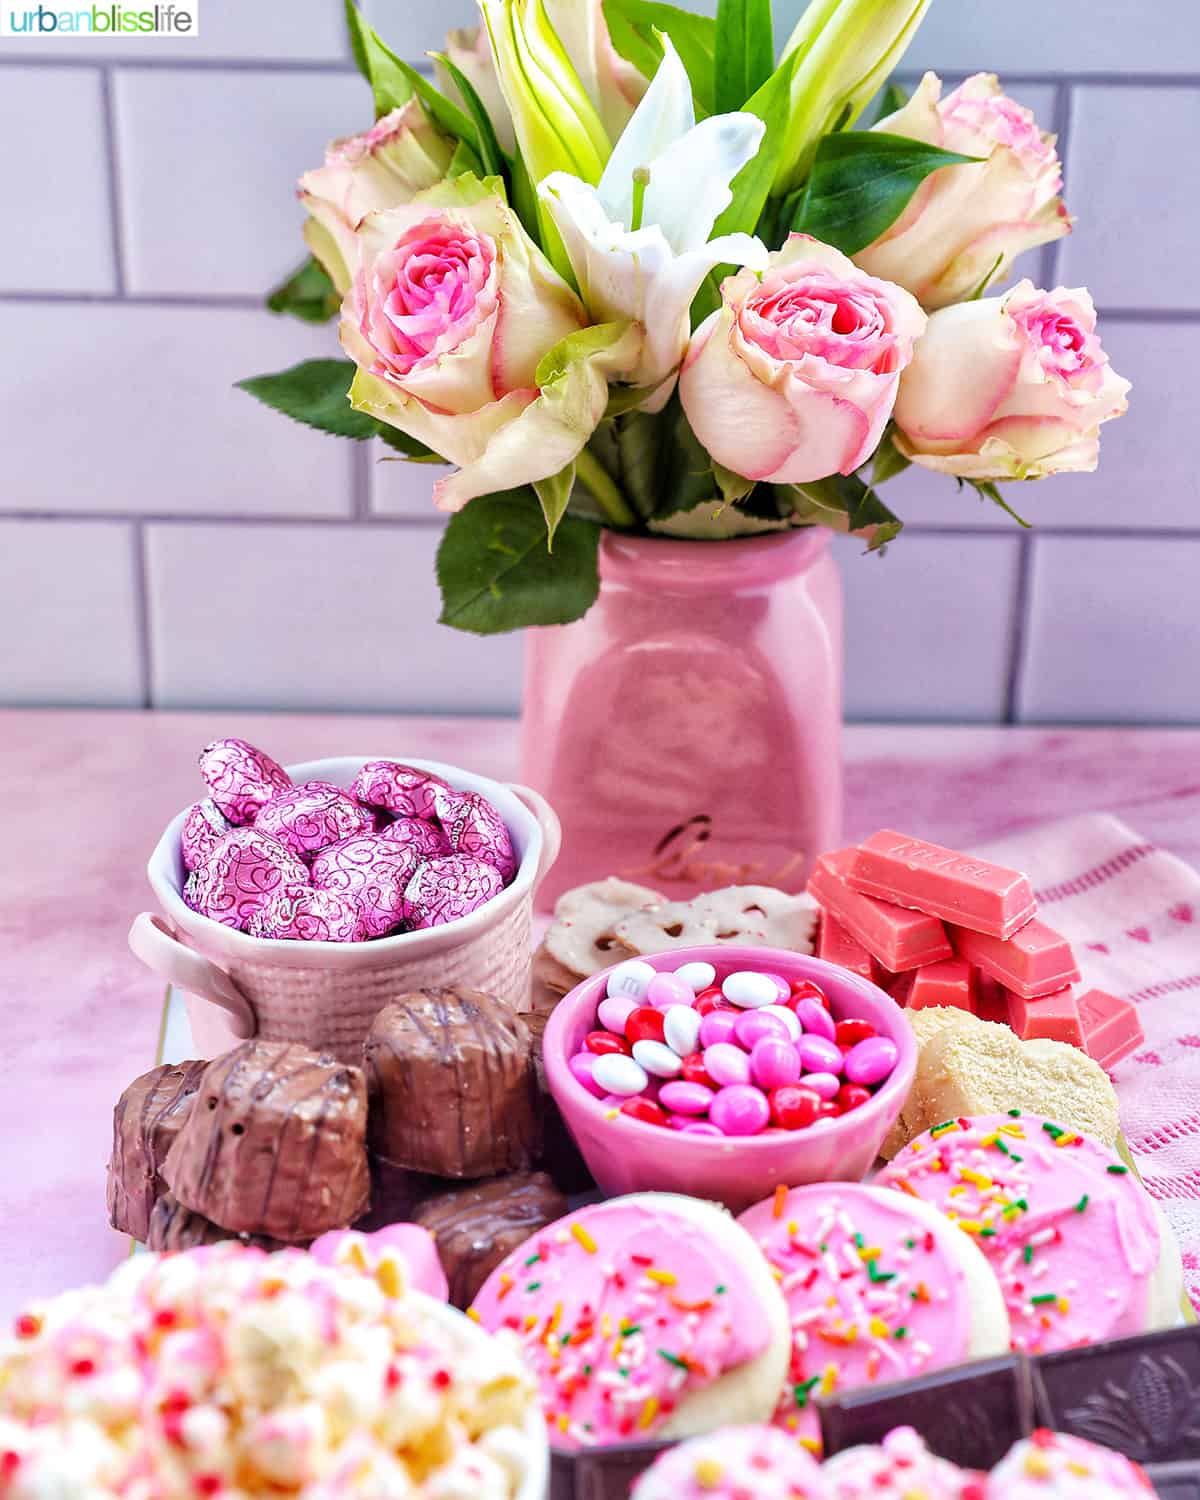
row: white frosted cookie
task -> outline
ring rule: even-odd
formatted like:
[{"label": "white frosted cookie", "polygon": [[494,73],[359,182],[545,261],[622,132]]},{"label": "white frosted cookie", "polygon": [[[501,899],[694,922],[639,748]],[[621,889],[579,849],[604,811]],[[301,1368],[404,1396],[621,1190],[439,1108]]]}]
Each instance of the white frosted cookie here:
[{"label": "white frosted cookie", "polygon": [[697,896],[689,901],[669,902],[626,916],[614,925],[616,940],[628,954],[648,954],[679,948],[726,942],[752,946],[781,948],[800,953],[813,952],[817,915],[816,903],[806,894],[792,895],[768,886],[731,886]]},{"label": "white frosted cookie", "polygon": [[546,955],[540,966],[541,977],[551,988],[563,984],[563,994],[581,980],[598,972],[625,955],[613,935],[616,924],[631,913],[661,904],[664,899],[659,892],[615,877],[610,877],[566,891],[559,898],[541,950]]}]

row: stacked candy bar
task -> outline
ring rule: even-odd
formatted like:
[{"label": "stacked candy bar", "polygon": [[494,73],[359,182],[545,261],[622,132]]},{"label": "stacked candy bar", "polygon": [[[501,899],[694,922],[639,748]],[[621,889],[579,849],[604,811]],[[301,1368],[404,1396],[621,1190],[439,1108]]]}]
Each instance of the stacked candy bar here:
[{"label": "stacked candy bar", "polygon": [[910,1009],[951,1005],[1009,1025],[1023,1039],[1042,1038],[1074,1044],[1109,1069],[1143,1043],[1143,1034],[1133,1005],[1097,989],[1081,993],[1080,974],[1068,940],[1036,918],[1036,902],[1028,877],[1021,872],[890,830],[882,830],[856,846],[821,855],[807,886],[823,912],[817,955],[881,984]]}]

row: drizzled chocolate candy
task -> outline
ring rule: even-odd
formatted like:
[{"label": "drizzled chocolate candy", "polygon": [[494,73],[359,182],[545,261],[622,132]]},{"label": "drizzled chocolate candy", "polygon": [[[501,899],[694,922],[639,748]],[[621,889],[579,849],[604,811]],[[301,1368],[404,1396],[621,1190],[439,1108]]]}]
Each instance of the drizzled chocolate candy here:
[{"label": "drizzled chocolate candy", "polygon": [[146,1242],[155,1203],[166,1190],[159,1171],[190,1110],[207,1064],[201,1060],[156,1067],[133,1081],[122,1094],[114,1110],[112,1155],[108,1164],[106,1198],[110,1222],[115,1229]]},{"label": "drizzled chocolate candy", "polygon": [[365,1146],[367,1099],[362,1071],[297,1045],[253,1040],[244,1043],[206,1067],[193,1109],[163,1163],[162,1174],[174,1197],[186,1207],[229,1230],[296,1243],[351,1223],[367,1209],[369,1177]]},{"label": "drizzled chocolate candy", "polygon": [[538,1231],[568,1213],[568,1201],[545,1173],[517,1173],[468,1184],[425,1198],[412,1215],[413,1221],[427,1229],[435,1238],[438,1254],[449,1283],[451,1303],[465,1310],[493,1269],[513,1250]]},{"label": "drizzled chocolate candy", "polygon": [[269,1251],[289,1248],[286,1244],[263,1235],[237,1234],[225,1229],[182,1205],[167,1192],[156,1202],[151,1218],[146,1242],[149,1249],[161,1252],[185,1250],[230,1240]]},{"label": "drizzled chocolate candy", "polygon": [[536,1109],[536,1087],[529,1030],[517,1015],[501,1002],[478,991],[446,988],[412,993],[385,1007],[374,1020],[363,1047],[371,1104],[371,1148],[396,1166],[444,1177],[479,1178],[530,1167],[540,1143]]}]

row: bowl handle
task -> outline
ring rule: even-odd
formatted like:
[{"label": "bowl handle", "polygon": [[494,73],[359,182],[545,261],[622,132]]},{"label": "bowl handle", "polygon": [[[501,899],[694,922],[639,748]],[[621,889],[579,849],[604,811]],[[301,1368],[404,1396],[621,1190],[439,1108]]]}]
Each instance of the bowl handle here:
[{"label": "bowl handle", "polygon": [[144,911],[136,917],[131,927],[128,940],[131,950],[147,967],[174,986],[207,1000],[228,1012],[232,1019],[232,1031],[241,1039],[253,1038],[257,1030],[257,1022],[252,1006],[229,975],[216,965],[179,941],[161,916]]},{"label": "bowl handle", "polygon": [[510,783],[507,788],[530,810],[541,828],[543,839],[542,852],[533,887],[535,892],[557,858],[561,847],[562,833],[560,820],[547,800],[530,787]]}]

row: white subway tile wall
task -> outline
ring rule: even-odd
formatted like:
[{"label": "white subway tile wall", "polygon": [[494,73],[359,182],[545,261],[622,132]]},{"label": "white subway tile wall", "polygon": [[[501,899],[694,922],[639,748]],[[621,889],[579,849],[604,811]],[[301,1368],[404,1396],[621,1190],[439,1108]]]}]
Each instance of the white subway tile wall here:
[{"label": "white subway tile wall", "polygon": [[[260,296],[303,255],[292,181],[330,138],[366,124],[371,103],[348,58],[340,0],[197,0],[202,28],[194,41],[0,39],[0,130],[11,142],[9,231],[0,244],[0,346],[7,360],[0,414],[0,622],[23,646],[0,657],[0,703],[294,707],[512,713],[520,701],[520,639],[481,640],[437,627],[433,558],[442,527],[428,500],[435,471],[303,430],[233,390],[234,380],[336,349],[335,333],[266,314]],[[1194,0],[936,0],[903,70],[936,69],[949,79],[990,68],[1061,137],[1076,234],[1016,267],[1042,284],[1087,283],[1095,293],[1112,362],[1135,383],[1130,416],[1105,429],[1101,472],[1008,491],[1034,532],[937,477],[911,469],[887,493],[910,525],[883,560],[838,542],[847,598],[847,714],[857,719],[1200,722],[1200,524],[1194,451],[1193,343],[1200,329],[1194,265],[1200,221],[1187,168],[1200,146],[1200,16]],[[419,64],[449,26],[474,23],[474,0],[366,0],[365,9],[397,53]],[[775,0],[781,43],[803,0]]]}]

